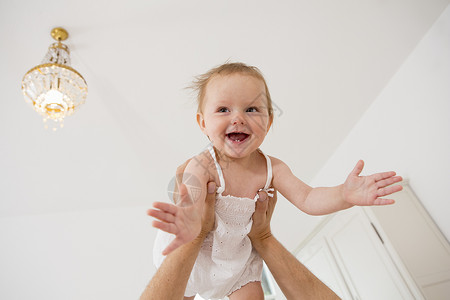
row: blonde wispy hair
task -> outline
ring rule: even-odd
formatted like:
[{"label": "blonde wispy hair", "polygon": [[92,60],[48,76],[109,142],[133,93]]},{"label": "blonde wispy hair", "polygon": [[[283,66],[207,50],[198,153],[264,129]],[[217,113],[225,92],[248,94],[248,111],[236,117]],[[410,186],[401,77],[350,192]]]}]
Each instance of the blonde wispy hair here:
[{"label": "blonde wispy hair", "polygon": [[207,85],[211,80],[214,76],[220,75],[224,76],[238,73],[240,74],[252,76],[260,80],[264,83],[265,89],[265,95],[267,99],[267,105],[268,109],[269,117],[273,118],[273,112],[272,101],[268,87],[264,77],[261,72],[258,68],[254,66],[250,66],[240,62],[226,62],[226,63],[211,69],[207,72],[198,76],[196,76],[192,84],[189,88],[193,89],[196,93],[197,103],[198,107],[197,111],[201,114],[204,103]]}]

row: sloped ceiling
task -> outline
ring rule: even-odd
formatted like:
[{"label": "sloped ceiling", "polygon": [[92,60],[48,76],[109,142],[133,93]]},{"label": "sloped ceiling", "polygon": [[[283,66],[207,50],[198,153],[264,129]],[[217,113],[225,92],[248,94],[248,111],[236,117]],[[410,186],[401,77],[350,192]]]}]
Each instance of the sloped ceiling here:
[{"label": "sloped ceiling", "polygon": [[[192,94],[186,89],[193,77],[228,60],[245,62],[259,67],[265,75],[277,109],[274,125],[262,147],[266,152],[287,162],[299,178],[310,181],[383,88],[449,2],[444,0],[353,1],[87,1],[0,1],[0,84],[2,93],[0,104],[0,216],[11,216],[150,204],[154,200],[166,200],[166,189],[177,165],[206,147],[208,142],[195,123],[195,104]],[[49,33],[56,26],[66,27],[70,36],[66,43],[71,48],[72,66],[84,76],[89,86],[89,95],[84,107],[66,120],[64,129],[55,132],[45,130],[40,117],[24,101],[20,89],[22,76],[32,67],[39,64],[52,40]]]}]

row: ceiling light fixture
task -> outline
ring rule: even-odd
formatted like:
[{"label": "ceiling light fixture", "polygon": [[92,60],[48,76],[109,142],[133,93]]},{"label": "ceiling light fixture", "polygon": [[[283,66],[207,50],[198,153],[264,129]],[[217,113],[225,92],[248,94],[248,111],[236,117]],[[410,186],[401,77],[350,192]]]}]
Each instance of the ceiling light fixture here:
[{"label": "ceiling light fixture", "polygon": [[70,65],[70,55],[69,48],[61,42],[68,38],[68,32],[62,28],[55,28],[51,31],[51,35],[57,42],[50,45],[48,51],[41,64],[36,66],[28,71],[25,75],[22,81],[22,90],[26,101],[32,104],[35,110],[43,116],[43,120],[46,128],[51,127],[55,131],[58,127],[63,128],[63,122],[65,117],[73,114],[76,109],[85,102],[87,95],[87,84],[83,77],[75,70]]}]

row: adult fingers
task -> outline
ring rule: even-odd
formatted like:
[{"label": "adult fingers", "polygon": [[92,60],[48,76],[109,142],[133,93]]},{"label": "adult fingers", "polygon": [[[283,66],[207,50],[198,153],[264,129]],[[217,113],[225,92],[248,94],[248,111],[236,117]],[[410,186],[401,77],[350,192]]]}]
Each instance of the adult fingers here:
[{"label": "adult fingers", "polygon": [[[175,205],[169,203],[163,202],[154,202],[153,205],[153,207],[163,211],[167,213],[176,214],[178,207]],[[147,212],[147,214],[148,214],[151,209],[150,208]]]},{"label": "adult fingers", "polygon": [[177,228],[173,223],[169,223],[158,221],[156,221],[156,220],[152,222],[152,226],[168,233],[175,234],[178,232]]},{"label": "adult fingers", "polygon": [[166,212],[159,210],[151,209],[147,211],[148,215],[157,219],[164,222],[174,223],[175,219],[174,215],[170,213],[166,213]]}]

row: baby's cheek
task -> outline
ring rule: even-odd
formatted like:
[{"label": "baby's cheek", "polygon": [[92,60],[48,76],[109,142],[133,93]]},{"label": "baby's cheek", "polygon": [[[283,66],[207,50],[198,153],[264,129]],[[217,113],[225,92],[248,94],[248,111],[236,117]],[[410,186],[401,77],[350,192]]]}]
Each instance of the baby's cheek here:
[{"label": "baby's cheek", "polygon": [[255,131],[263,133],[265,136],[265,134],[269,128],[268,116],[255,116],[249,121],[251,122],[253,126]]}]

